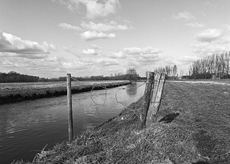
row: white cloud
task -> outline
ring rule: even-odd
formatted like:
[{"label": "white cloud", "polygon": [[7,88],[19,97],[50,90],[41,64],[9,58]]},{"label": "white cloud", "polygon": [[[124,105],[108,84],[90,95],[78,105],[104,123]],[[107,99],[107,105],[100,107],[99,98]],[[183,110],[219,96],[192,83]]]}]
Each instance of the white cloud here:
[{"label": "white cloud", "polygon": [[34,55],[28,54],[22,54],[8,53],[0,53],[0,57],[10,58],[15,57],[23,58],[32,59],[41,59],[46,58],[49,56],[46,54],[32,54]]},{"label": "white cloud", "polygon": [[189,21],[190,20],[196,20],[196,17],[194,16],[189,12],[185,11],[186,12],[181,12],[176,15],[173,15],[172,18],[178,20],[182,19],[183,20]]},{"label": "white cloud", "polygon": [[81,52],[85,55],[98,55],[98,54],[95,49],[86,49],[88,50],[84,50]]},{"label": "white cloud", "polygon": [[[162,60],[163,60],[161,52],[163,51],[150,47],[141,48],[137,47],[132,47],[128,48],[124,48],[123,51],[119,52],[116,55],[118,56],[115,58],[120,59],[122,59],[123,56],[121,55],[125,55],[126,59],[127,60],[122,60],[123,66],[126,66],[126,68],[133,68],[138,67],[138,69],[143,69],[147,67],[151,67],[157,63]],[[123,61],[127,61],[125,62],[123,62]]]},{"label": "white cloud", "polygon": [[112,33],[107,34],[105,33],[93,31],[85,31],[85,32],[80,34],[81,38],[86,41],[99,39],[103,39],[114,38],[116,37],[116,34]]},{"label": "white cloud", "polygon": [[80,27],[71,25],[66,23],[60,23],[59,26],[60,27],[64,29],[68,30],[81,31],[82,29]]},{"label": "white cloud", "polygon": [[79,70],[83,70],[87,69],[90,65],[87,63],[80,61],[65,61],[67,62],[63,62],[62,61],[61,66],[62,69],[71,70],[73,69],[74,71],[74,69]]},{"label": "white cloud", "polygon": [[[227,30],[215,29],[211,29],[209,28],[200,33],[195,36],[198,41],[199,41],[198,43],[191,46],[192,48],[193,53],[197,54],[200,56],[205,57],[205,56],[214,54],[223,53],[229,51],[230,51],[230,36],[228,31]],[[225,26],[224,26],[225,28],[227,27]]]},{"label": "white cloud", "polygon": [[121,51],[117,52],[112,52],[110,56],[112,58],[124,59],[128,57]]},{"label": "white cloud", "polygon": [[230,45],[230,35],[226,35],[226,36],[221,38],[216,42],[219,44],[225,45],[225,44],[230,46],[229,43]]},{"label": "white cloud", "polygon": [[[93,56],[97,55],[100,55],[101,49],[101,48],[97,46],[92,44],[91,46],[94,48],[85,49],[81,50],[78,50],[74,48],[69,48],[63,47],[64,50],[69,53],[72,54],[76,57],[84,58],[84,56],[88,58],[88,57],[90,57],[86,55],[94,55]],[[91,58],[92,56],[90,56]]]},{"label": "white cloud", "polygon": [[16,67],[18,71],[21,68],[25,70],[25,69],[32,70],[40,70],[38,71],[47,70],[45,71],[49,70],[50,71],[55,68],[58,68],[60,64],[60,62],[51,58],[46,58],[39,60],[32,60],[25,58],[3,58],[2,61],[3,66],[6,67],[10,67],[14,68]]},{"label": "white cloud", "polygon": [[116,36],[116,34],[112,33],[105,33],[105,32],[117,30],[127,30],[128,28],[128,26],[126,25],[119,25],[117,22],[113,21],[112,21],[108,23],[95,23],[91,21],[89,23],[83,22],[82,21],[81,26],[82,28],[68,24],[64,23],[59,24],[59,28],[60,27],[64,29],[78,31],[86,30],[86,31],[80,34],[80,35],[82,39],[87,41],[90,40],[102,39],[115,38]]},{"label": "white cloud", "polygon": [[118,61],[114,59],[104,58],[100,58],[96,60],[96,63],[101,66],[110,66],[119,65],[119,62]]},{"label": "white cloud", "polygon": [[152,56],[154,55],[150,56],[144,56],[143,58],[143,56],[139,58],[138,59],[139,64],[143,66],[152,65],[161,60],[163,60],[163,59],[159,57],[161,56],[156,55]]},{"label": "white cloud", "polygon": [[198,44],[192,46],[193,53],[198,54],[202,56],[205,56],[215,54],[222,53],[230,51],[230,42],[227,44],[223,44],[220,42],[214,42],[210,43],[204,42],[202,42]]},{"label": "white cloud", "polygon": [[[160,63],[160,61],[164,60],[165,59],[161,57],[163,56],[155,55],[151,55],[153,56],[127,56],[127,60],[121,60],[123,61],[127,61],[124,64],[126,68],[138,68],[138,70],[140,70],[146,68],[145,71],[148,70],[146,67],[150,67],[153,68]],[[164,62],[163,64],[165,64]]]},{"label": "white cloud", "polygon": [[94,31],[106,31],[121,30],[127,30],[128,28],[128,26],[126,25],[120,25],[116,23],[118,22],[112,21],[109,23],[98,23],[98,24],[91,21],[89,23],[83,22],[81,24],[82,27],[89,30]]},{"label": "white cloud", "polygon": [[133,55],[139,55],[154,54],[158,54],[162,52],[161,50],[155,49],[151,47],[141,48],[136,47],[132,47],[130,48],[124,48],[124,50],[123,50],[126,54]]},{"label": "white cloud", "polygon": [[135,68],[136,67],[140,68],[141,66],[139,62],[138,63],[137,59],[133,58],[129,58],[127,61],[127,66],[130,67]]},{"label": "white cloud", "polygon": [[222,35],[222,31],[219,29],[206,29],[205,31],[201,32],[201,33],[196,35],[197,40],[203,42],[211,42],[219,39]]},{"label": "white cloud", "polygon": [[105,3],[104,4],[100,3],[96,0],[90,0],[92,1],[87,1],[86,5],[85,3],[87,10],[87,17],[90,18],[100,17],[104,17],[112,13],[115,13],[117,6],[119,6],[120,5],[118,0],[109,0],[105,1]]},{"label": "white cloud", "polygon": [[76,51],[75,49],[71,48],[63,47],[64,51],[65,51],[75,56],[79,56],[77,55],[81,54],[81,51]]},{"label": "white cloud", "polygon": [[201,24],[197,22],[193,22],[195,23],[189,23],[185,25],[195,28],[201,28],[205,26],[204,24]]},{"label": "white cloud", "polygon": [[198,54],[204,56],[213,54],[222,53],[229,51],[230,51],[230,35],[226,33],[223,37],[222,32],[223,31],[217,30],[215,33],[215,30],[210,30],[210,32],[208,33],[207,31],[207,34],[209,34],[210,33],[210,35],[206,35],[203,36],[201,40],[197,40],[200,41],[201,41],[194,45],[192,45],[192,47],[193,53]]},{"label": "white cloud", "polygon": [[95,58],[91,57],[93,58],[81,57],[79,57],[77,61],[78,65],[80,65],[84,67],[87,67],[85,66],[89,67],[94,65],[95,63]]},{"label": "white cloud", "polygon": [[101,47],[100,47],[94,44],[91,44],[91,47],[93,47],[93,49],[100,50],[103,48]]},{"label": "white cloud", "polygon": [[55,46],[51,44],[49,44],[45,42],[42,45],[32,41],[26,40],[22,40],[22,39],[11,34],[5,33],[0,31],[0,52],[13,53],[18,54],[22,54],[19,56],[24,57],[30,57],[26,55],[21,55],[24,54],[28,54],[32,55],[41,54],[49,54],[51,50],[56,50]]},{"label": "white cloud", "polygon": [[80,5],[84,5],[86,7],[87,13],[87,17],[91,19],[98,17],[105,17],[116,12],[116,10],[120,5],[119,0],[108,0],[104,1],[94,0],[51,0],[54,2],[58,2],[63,5],[66,5],[68,8],[69,9],[73,11],[76,10],[78,10]]},{"label": "white cloud", "polygon": [[0,64],[0,65],[9,70],[11,70],[19,72],[26,72],[28,69],[30,74],[35,74],[39,76],[42,75],[50,78],[52,76],[54,77],[63,76],[68,72],[74,71],[73,72],[84,70],[88,69],[91,65],[92,64],[87,62],[76,60],[72,60],[70,61],[65,58],[61,57],[55,57],[57,56],[54,57],[49,57],[38,60],[32,60],[25,58],[19,58],[1,57]]},{"label": "white cloud", "polygon": [[192,62],[200,59],[199,57],[195,56],[185,56],[181,58],[178,60],[178,61],[182,63],[188,65],[186,64],[191,64]]}]

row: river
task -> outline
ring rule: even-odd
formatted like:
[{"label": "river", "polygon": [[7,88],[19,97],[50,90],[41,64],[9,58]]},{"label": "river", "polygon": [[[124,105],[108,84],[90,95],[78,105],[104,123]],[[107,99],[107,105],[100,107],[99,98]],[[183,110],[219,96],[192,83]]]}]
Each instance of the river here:
[{"label": "river", "polygon": [[[60,96],[62,97],[48,98],[3,105],[0,105],[0,164],[8,164],[15,160],[32,161],[36,154],[38,153],[46,146],[45,150],[52,148],[55,144],[68,140],[68,112],[66,96]],[[132,84],[111,89],[74,94],[72,97],[73,101],[74,133],[74,137],[80,134],[88,128],[90,128],[100,124],[112,117],[118,115],[123,109],[143,96],[144,92],[144,87],[143,83],[132,83]]]}]

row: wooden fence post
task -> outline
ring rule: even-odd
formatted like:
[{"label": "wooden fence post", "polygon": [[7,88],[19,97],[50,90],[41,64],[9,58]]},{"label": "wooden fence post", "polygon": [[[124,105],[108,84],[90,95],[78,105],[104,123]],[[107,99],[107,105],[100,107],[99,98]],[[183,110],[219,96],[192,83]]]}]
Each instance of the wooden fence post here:
[{"label": "wooden fence post", "polygon": [[73,118],[72,105],[72,101],[71,86],[71,74],[67,74],[67,97],[68,113],[68,129],[69,141],[70,143],[73,139]]},{"label": "wooden fence post", "polygon": [[140,126],[139,124],[140,129],[143,129],[145,126],[147,113],[149,108],[149,106],[151,99],[151,94],[152,86],[154,79],[154,72],[146,72],[147,79],[144,95],[144,102],[143,107],[141,111],[141,115],[140,118],[141,116]]},{"label": "wooden fence post", "polygon": [[152,123],[156,121],[157,113],[158,112],[161,100],[161,98],[163,90],[165,79],[165,74],[158,74],[154,77],[156,77],[155,80],[154,88],[153,93],[151,100],[151,103],[147,114],[146,125],[147,127],[151,125],[151,123]]}]

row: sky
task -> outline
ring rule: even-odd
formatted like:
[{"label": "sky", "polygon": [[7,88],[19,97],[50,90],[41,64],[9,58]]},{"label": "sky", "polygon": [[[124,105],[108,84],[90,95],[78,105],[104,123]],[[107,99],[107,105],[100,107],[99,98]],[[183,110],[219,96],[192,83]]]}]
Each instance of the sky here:
[{"label": "sky", "polygon": [[178,74],[188,75],[188,70],[193,61],[203,58],[209,55],[222,53],[230,50],[230,12],[229,8],[230,4],[230,0],[0,0],[0,72],[5,72],[14,71],[19,73],[49,78],[64,76],[69,72],[73,76],[90,76],[101,75],[108,76],[120,73],[125,73],[127,69],[134,68],[140,76],[145,76],[146,71],[152,71],[156,68],[167,65],[172,65],[176,64],[178,68]]}]

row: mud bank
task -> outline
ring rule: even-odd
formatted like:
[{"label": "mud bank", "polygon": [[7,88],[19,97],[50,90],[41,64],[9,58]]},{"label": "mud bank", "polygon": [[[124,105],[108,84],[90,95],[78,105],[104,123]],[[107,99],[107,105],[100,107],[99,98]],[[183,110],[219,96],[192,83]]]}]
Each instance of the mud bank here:
[{"label": "mud bank", "polygon": [[[55,97],[65,95],[67,94],[67,90],[66,86],[62,85],[58,86],[59,85],[52,87],[49,86],[40,88],[35,86],[26,88],[27,87],[19,88],[21,87],[13,88],[4,88],[0,90],[0,104],[11,103],[28,100],[32,100],[36,99],[45,98]],[[91,84],[87,85],[72,85],[72,94],[78,93],[91,91],[92,89],[94,90],[98,90],[112,88],[130,84],[132,82],[126,81],[122,82],[118,82],[98,83],[94,84],[96,85]]]}]

